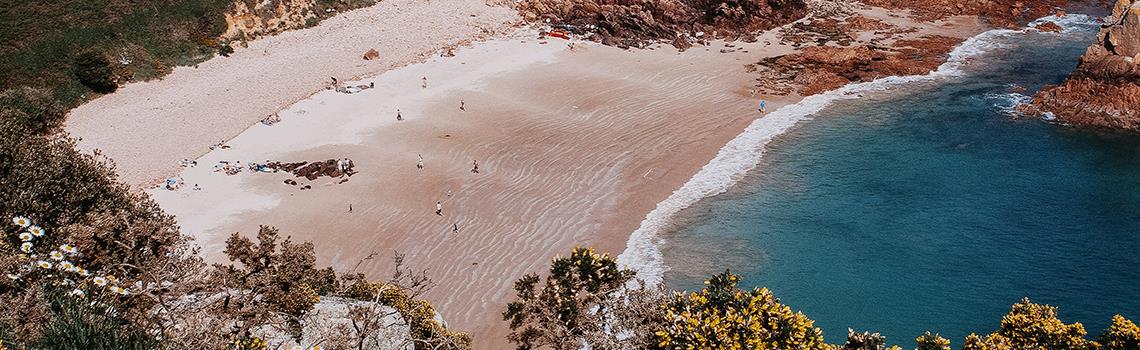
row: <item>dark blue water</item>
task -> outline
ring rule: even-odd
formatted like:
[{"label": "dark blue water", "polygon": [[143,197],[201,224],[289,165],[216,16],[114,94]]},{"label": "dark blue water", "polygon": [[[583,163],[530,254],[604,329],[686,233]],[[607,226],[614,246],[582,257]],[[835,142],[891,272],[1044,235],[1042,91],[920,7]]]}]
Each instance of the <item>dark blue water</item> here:
[{"label": "dark blue water", "polygon": [[1096,337],[1117,313],[1140,321],[1140,137],[1075,130],[1034,120],[1014,120],[999,107],[1008,106],[1011,90],[1030,95],[1043,85],[1061,82],[1092,39],[1092,30],[1064,35],[1019,32],[1000,39],[1006,46],[975,58],[963,77],[897,86],[890,91],[834,104],[771,143],[759,167],[725,194],[709,198],[681,214],[679,230],[665,234],[668,244],[661,250],[669,267],[664,279],[671,288],[695,290],[710,275],[728,268],[744,276],[744,286],[767,286],[786,303],[814,318],[829,342],[842,343],[848,327],[885,334],[889,342],[911,347],[914,337],[927,330],[943,333],[958,347],[967,334],[994,332],[1010,305],[1024,297],[1059,307],[1063,321],[1080,322]]}]

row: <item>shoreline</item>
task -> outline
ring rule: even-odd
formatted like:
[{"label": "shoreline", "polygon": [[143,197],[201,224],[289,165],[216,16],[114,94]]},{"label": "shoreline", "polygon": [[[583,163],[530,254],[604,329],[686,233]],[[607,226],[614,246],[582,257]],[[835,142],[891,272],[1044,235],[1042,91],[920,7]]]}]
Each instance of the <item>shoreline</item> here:
[{"label": "shoreline", "polygon": [[677,190],[655,207],[631,234],[625,249],[618,257],[619,264],[637,272],[639,278],[652,287],[664,282],[664,274],[669,270],[660,251],[666,240],[659,235],[670,230],[677,215],[700,201],[726,192],[738,181],[759,166],[768,143],[802,121],[810,120],[813,114],[837,101],[860,96],[862,92],[887,89],[897,85],[956,76],[961,73],[959,68],[967,64],[970,58],[988,52],[991,37],[1030,30],[1037,24],[1044,22],[1063,23],[1064,31],[1069,31],[1069,23],[1088,21],[1088,16],[1080,14],[1070,14],[1067,19],[1051,15],[1037,19],[1016,30],[998,28],[981,31],[965,39],[951,51],[949,59],[935,70],[924,75],[892,76],[878,79],[869,82],[851,83],[834,90],[810,96],[794,104],[788,105],[774,111],[766,118],[758,119],[749,125],[747,129],[726,144],[709,163]]}]

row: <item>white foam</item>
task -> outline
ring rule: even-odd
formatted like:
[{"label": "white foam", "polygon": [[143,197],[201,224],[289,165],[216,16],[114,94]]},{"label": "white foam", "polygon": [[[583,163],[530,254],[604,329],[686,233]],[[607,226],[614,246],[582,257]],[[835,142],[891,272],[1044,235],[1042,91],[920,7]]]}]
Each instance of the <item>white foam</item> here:
[{"label": "white foam", "polygon": [[[668,224],[675,214],[704,198],[723,193],[747,173],[758,165],[769,142],[798,123],[805,120],[835,101],[858,98],[862,93],[887,89],[898,85],[963,75],[962,68],[970,59],[993,49],[1003,47],[1001,38],[1014,34],[1026,32],[1023,30],[996,29],[985,32],[966,40],[951,52],[947,61],[934,71],[922,76],[895,76],[878,79],[870,82],[850,84],[835,90],[805,98],[798,103],[785,106],[753,122],[739,135],[724,146],[713,159],[688,181],[650,212],[628,239],[626,250],[617,257],[621,266],[633,269],[649,285],[655,285],[661,282],[668,267],[664,264],[660,249],[665,242],[659,234]],[[1069,15],[1062,18],[1051,16],[1039,20],[1053,20],[1067,29],[1077,23],[1086,23],[1091,18],[1081,15]]]},{"label": "white foam", "polygon": [[1032,97],[1019,93],[1013,92],[1011,93],[990,93],[983,95],[987,99],[994,100],[993,106],[999,110],[1002,113],[1008,116],[1017,116],[1021,113],[1017,111],[1017,107],[1021,105],[1027,104],[1032,101]]}]

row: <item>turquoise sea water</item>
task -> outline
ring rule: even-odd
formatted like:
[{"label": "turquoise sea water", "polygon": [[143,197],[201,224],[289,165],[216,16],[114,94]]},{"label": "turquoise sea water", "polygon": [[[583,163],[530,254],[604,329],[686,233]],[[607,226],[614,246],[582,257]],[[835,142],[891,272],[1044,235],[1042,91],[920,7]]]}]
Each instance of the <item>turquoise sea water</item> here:
[{"label": "turquoise sea water", "polygon": [[678,214],[675,231],[661,233],[666,285],[679,289],[697,289],[707,277],[727,267],[744,276],[744,286],[766,286],[786,303],[815,319],[829,342],[842,343],[848,327],[885,334],[889,342],[913,347],[913,338],[927,330],[943,333],[957,348],[969,332],[987,333],[996,329],[1010,305],[1024,297],[1059,307],[1062,320],[1082,323],[1097,336],[1117,312],[1140,322],[1140,137],[1077,130],[1036,120],[1015,120],[1005,109],[1046,84],[1060,83],[1093,38],[1095,26],[1086,26],[1061,34],[1018,32],[998,36],[964,68],[960,77],[909,83],[830,105],[771,142],[758,167],[724,194],[708,198]]}]

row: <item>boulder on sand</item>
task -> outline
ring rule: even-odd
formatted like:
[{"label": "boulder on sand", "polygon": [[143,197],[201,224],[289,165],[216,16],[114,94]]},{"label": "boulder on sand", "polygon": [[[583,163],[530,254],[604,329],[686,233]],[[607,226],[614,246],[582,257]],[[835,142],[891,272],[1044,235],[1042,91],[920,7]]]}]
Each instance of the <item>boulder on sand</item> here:
[{"label": "boulder on sand", "polygon": [[363,55],[363,59],[366,60],[374,60],[379,58],[379,52],[375,49],[374,48],[369,50]]}]

